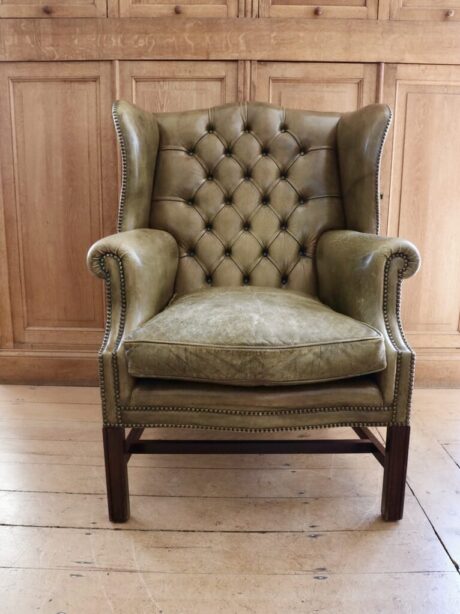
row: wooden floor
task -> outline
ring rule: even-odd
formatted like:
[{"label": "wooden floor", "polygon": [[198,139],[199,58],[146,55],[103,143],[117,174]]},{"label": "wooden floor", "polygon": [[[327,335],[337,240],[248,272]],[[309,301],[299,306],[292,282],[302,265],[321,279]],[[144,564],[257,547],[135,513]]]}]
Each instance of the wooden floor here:
[{"label": "wooden floor", "polygon": [[[50,614],[159,613],[204,614],[260,612],[265,614],[316,613],[459,614],[460,601],[460,390],[418,390],[415,395],[405,519],[398,523],[383,523],[379,517],[382,469],[372,456],[174,456],[133,458],[130,464],[132,520],[121,528],[107,521],[98,396],[97,389],[12,386],[0,386],[0,614]],[[320,432],[321,436],[350,435],[346,429]],[[309,438],[310,432],[293,435]],[[165,430],[163,436],[178,436]]]}]

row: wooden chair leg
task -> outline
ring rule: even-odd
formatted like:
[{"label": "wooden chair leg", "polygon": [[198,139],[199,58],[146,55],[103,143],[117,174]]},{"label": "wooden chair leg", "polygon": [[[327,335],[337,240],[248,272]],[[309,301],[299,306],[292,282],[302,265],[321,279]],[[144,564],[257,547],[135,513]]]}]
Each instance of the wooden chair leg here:
[{"label": "wooden chair leg", "polygon": [[393,521],[400,520],[403,516],[408,454],[410,434],[410,426],[391,426],[387,428],[387,434],[385,454],[383,486],[381,511],[383,519],[389,521]]},{"label": "wooden chair leg", "polygon": [[125,453],[125,429],[122,427],[103,427],[103,437],[106,477],[107,489],[107,494],[109,517],[112,522],[121,523],[126,522],[129,518],[130,513],[127,462],[127,456]]}]

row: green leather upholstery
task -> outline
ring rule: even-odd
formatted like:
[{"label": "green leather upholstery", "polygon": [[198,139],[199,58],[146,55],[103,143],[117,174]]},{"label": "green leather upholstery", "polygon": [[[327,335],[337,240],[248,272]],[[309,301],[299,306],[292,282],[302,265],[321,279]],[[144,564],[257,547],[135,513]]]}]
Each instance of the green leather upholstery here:
[{"label": "green leather upholstery", "polygon": [[213,382],[235,385],[289,385],[340,379],[357,376],[384,369],[386,365],[385,347],[382,334],[376,329],[334,311],[316,299],[302,293],[262,287],[246,287],[230,288],[221,287],[199,291],[183,296],[125,338],[128,372],[135,377],[178,379]]},{"label": "green leather upholstery", "polygon": [[150,114],[122,100],[113,106],[123,165],[118,234],[99,241],[91,249],[87,260],[92,271],[106,280],[108,302],[107,328],[100,354],[101,387],[105,425],[145,425],[263,431],[337,425],[408,424],[415,359],[404,338],[399,317],[401,280],[417,271],[419,257],[415,247],[401,240],[377,238],[379,211],[379,168],[382,148],[391,117],[388,107],[376,104],[345,115],[287,110],[262,103],[232,104],[206,110],[181,113]]},{"label": "green leather upholstery", "polygon": [[151,226],[170,232],[178,242],[180,257],[175,292],[186,293],[203,287],[251,285],[281,287],[312,293],[316,292],[314,254],[318,238],[325,230],[345,227],[337,156],[336,135],[339,116],[278,109],[255,103],[247,106],[229,105],[207,111],[196,111],[180,114],[168,114],[157,117],[160,139],[151,211]]},{"label": "green leather upholstery", "polygon": [[393,404],[395,420],[402,423],[407,420],[414,375],[415,357],[404,336],[399,318],[400,308],[400,293],[402,279],[412,276],[418,269],[420,262],[419,253],[410,242],[400,239],[388,238],[350,231],[336,231],[324,235],[319,242],[317,264],[321,290],[320,297],[326,304],[340,312],[367,323],[379,329],[384,334],[387,359],[387,369],[376,376],[386,403]]}]

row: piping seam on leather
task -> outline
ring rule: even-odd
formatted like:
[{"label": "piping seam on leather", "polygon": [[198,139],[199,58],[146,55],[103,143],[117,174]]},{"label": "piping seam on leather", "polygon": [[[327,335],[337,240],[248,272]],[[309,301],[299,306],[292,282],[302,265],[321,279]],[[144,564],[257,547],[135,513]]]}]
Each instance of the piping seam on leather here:
[{"label": "piping seam on leather", "polygon": [[377,156],[375,180],[375,186],[376,220],[376,233],[378,236],[380,229],[380,179],[381,163],[385,141],[392,121],[392,112],[391,107],[387,106],[389,113],[389,117],[382,136]]},{"label": "piping seam on leather", "polygon": [[410,414],[411,400],[415,370],[415,355],[404,336],[400,314],[401,300],[401,289],[405,271],[409,268],[410,264],[409,259],[403,252],[395,252],[388,257],[385,264],[384,275],[383,302],[383,312],[385,325],[388,336],[393,347],[397,354],[397,360],[395,376],[395,383],[394,396],[392,404],[393,408],[391,424],[396,424],[401,373],[402,351],[398,346],[391,329],[390,316],[388,307],[389,289],[389,278],[391,266],[394,259],[401,258],[404,262],[404,266],[397,271],[398,279],[396,287],[395,312],[397,325],[402,338],[407,350],[411,356],[410,360],[408,390],[408,395],[406,411],[406,419],[404,424],[408,424]]},{"label": "piping seam on leather", "polygon": [[118,113],[118,101],[115,101],[112,106],[112,115],[116,133],[121,153],[122,169],[121,186],[120,191],[119,204],[117,226],[117,231],[121,232],[122,228],[126,198],[128,173],[127,162],[127,155],[126,144],[124,138]]},{"label": "piping seam on leather", "polygon": [[[112,252],[107,252],[100,257],[99,264],[101,269],[104,273],[105,279],[108,286],[108,293],[111,297],[107,307],[108,313],[108,321],[111,325],[107,329],[107,339],[104,334],[105,343],[101,346],[100,363],[100,377],[102,375],[101,383],[104,383],[103,349],[108,340],[112,323],[112,296],[110,275],[109,271],[105,268],[105,259],[109,257],[113,258],[116,262],[118,266],[120,278],[120,292],[121,298],[119,324],[119,329],[111,356],[112,369],[114,384],[115,398],[116,424],[121,425],[122,421],[120,399],[119,374],[117,356],[118,351],[124,332],[126,317],[126,295],[124,273],[122,259],[116,254]],[[103,414],[104,422],[109,417]],[[104,391],[104,398],[106,396]]]},{"label": "piping seam on leather", "polygon": [[[267,351],[271,352],[273,351],[282,352],[293,349],[301,349],[315,347],[343,344],[359,343],[363,342],[372,341],[380,342],[382,339],[381,335],[378,337],[364,337],[357,339],[341,339],[325,342],[314,342],[303,344],[284,345],[274,346],[245,346],[241,345],[229,346],[213,344],[198,343],[183,341],[184,342],[171,341],[173,342],[158,340],[131,340],[125,342],[127,346],[142,344],[149,344],[200,348],[230,351],[261,351],[265,353]],[[368,326],[374,330],[374,327]]]},{"label": "piping seam on leather", "polygon": [[331,413],[337,411],[364,411],[368,412],[375,411],[391,411],[392,406],[385,406],[340,406],[322,407],[306,408],[286,409],[263,411],[235,410],[233,409],[213,408],[182,407],[168,406],[122,406],[121,411],[153,411],[182,412],[211,413],[228,415],[255,416],[280,416],[291,414],[320,413]]},{"label": "piping seam on leather", "polygon": [[[146,425],[145,423],[125,423],[121,426],[132,428],[142,427],[147,428],[184,428],[191,429],[227,431],[252,433],[273,432],[298,431],[337,427],[360,427],[379,426],[388,427],[390,423],[381,421],[372,421],[370,422],[345,422],[327,423],[323,425],[310,425],[278,427],[254,428],[250,427],[236,427],[214,426],[207,426],[192,424],[185,424],[177,425],[166,423],[154,423]],[[392,426],[405,426],[404,422],[399,423],[391,423]]]}]

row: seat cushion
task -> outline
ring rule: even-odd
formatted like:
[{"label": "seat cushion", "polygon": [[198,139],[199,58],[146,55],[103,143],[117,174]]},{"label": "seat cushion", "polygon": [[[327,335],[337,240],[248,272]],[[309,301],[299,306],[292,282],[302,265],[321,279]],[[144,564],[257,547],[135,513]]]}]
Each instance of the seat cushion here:
[{"label": "seat cushion", "polygon": [[198,291],[178,298],[163,311],[126,337],[125,344],[129,373],[136,377],[177,379],[249,386],[291,385],[347,378],[379,371],[386,367],[385,349],[382,335],[376,329],[334,311],[313,297],[298,292],[261,287],[223,287]]}]

